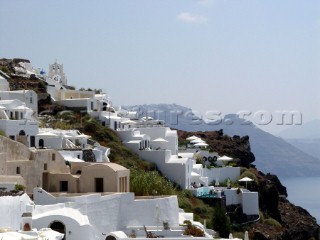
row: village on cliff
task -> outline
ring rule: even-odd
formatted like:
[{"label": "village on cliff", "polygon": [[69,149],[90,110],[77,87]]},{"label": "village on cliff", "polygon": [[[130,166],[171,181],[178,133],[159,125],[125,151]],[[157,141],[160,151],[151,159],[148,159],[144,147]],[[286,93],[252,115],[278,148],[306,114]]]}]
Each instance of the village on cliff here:
[{"label": "village on cliff", "polygon": [[[160,195],[155,191],[149,196],[136,196],[130,189],[130,169],[110,161],[109,156],[116,150],[102,144],[76,129],[62,129],[52,126],[49,111],[39,111],[38,104],[47,101],[61,107],[62,113],[75,112],[81,113],[81,125],[85,116],[115,131],[123,144],[142,159],[155,165],[157,170],[168,180],[183,190],[187,190],[196,197],[205,201],[209,204],[225,208],[229,206],[239,207],[246,218],[243,223],[259,221],[259,193],[247,189],[246,184],[253,180],[249,178],[240,179],[241,169],[236,163],[237,159],[227,156],[222,156],[208,148],[208,144],[198,136],[188,136],[183,147],[179,146],[177,131],[169,128],[164,121],[154,119],[147,115],[141,117],[134,111],[122,109],[113,105],[108,95],[100,91],[84,90],[69,86],[63,65],[56,61],[49,65],[48,73],[33,67],[29,60],[13,59],[10,63],[15,74],[9,74],[4,71],[0,71],[0,205],[0,239],[63,239],[74,240],[82,239],[89,240],[98,239],[102,240],[159,238],[172,239],[222,239],[216,229],[209,229],[204,221],[195,221],[192,213],[179,208],[177,195]],[[17,86],[24,81],[9,83],[12,77],[32,80],[45,88],[47,95],[42,94],[28,88],[27,83],[24,90]],[[231,183],[240,181],[244,182],[243,187],[233,187]],[[249,239],[247,231],[242,239]],[[230,234],[228,239],[239,239]],[[195,236],[193,232],[201,233]]]}]

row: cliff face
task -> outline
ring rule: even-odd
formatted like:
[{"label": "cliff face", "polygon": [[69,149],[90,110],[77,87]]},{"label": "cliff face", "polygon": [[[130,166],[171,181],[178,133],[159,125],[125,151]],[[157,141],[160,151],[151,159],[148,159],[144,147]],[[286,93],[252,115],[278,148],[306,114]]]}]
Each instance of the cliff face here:
[{"label": "cliff face", "polygon": [[289,202],[286,198],[287,194],[286,188],[281,183],[276,175],[268,174],[264,174],[256,169],[249,169],[257,176],[259,183],[253,190],[259,192],[259,204],[261,211],[264,215],[272,218],[279,222],[281,226],[273,225],[275,226],[270,226],[270,222],[266,221],[261,221],[254,225],[250,230],[250,235],[252,239],[263,240],[271,239],[278,240],[299,240],[320,239],[319,234],[320,230],[315,218],[310,215],[306,210]]},{"label": "cliff face", "polygon": [[241,137],[234,135],[236,136],[231,137],[223,134],[223,129],[218,131],[202,132],[197,132],[189,133],[191,132],[178,131],[179,138],[180,140],[185,139],[192,134],[197,136],[204,140],[210,146],[209,149],[216,152],[221,155],[226,155],[239,160],[240,161],[240,165],[246,167],[250,164],[255,161],[255,157],[251,150],[248,136]]},{"label": "cliff face", "polygon": [[265,174],[257,169],[252,164],[255,158],[250,148],[249,137],[245,136],[243,137],[235,136],[231,137],[223,134],[222,130],[218,131],[206,132],[190,132],[178,131],[180,143],[188,137],[194,135],[200,137],[208,143],[211,150],[217,151],[219,155],[226,155],[235,158],[239,158],[239,166],[248,168],[250,172],[254,174],[258,181],[250,186],[250,190],[259,192],[259,205],[261,214],[261,218],[259,222],[245,226],[249,231],[250,239],[257,240],[319,240],[320,229],[315,218],[310,215],[307,211],[300,207],[293,205],[286,199],[287,193],[285,186],[282,185],[279,179],[276,175],[269,174]]}]

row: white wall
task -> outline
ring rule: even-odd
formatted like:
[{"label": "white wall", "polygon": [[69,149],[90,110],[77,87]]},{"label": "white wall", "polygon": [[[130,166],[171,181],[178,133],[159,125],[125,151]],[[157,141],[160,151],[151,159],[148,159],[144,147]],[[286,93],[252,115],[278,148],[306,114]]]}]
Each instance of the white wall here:
[{"label": "white wall", "polygon": [[157,226],[157,221],[156,216],[157,208],[158,206],[159,216],[159,222],[162,227],[162,221],[168,221],[171,227],[175,227],[179,226],[179,210],[177,198],[176,196],[170,196],[170,197],[150,199],[143,199],[137,200],[130,202],[127,208],[121,208],[122,214],[125,218],[125,219],[121,228],[124,229],[128,226],[141,226],[146,225]]},{"label": "white wall", "polygon": [[74,108],[86,108],[87,111],[90,110],[90,99],[88,98],[84,98],[82,99],[71,99],[56,101],[57,104],[67,107]]},{"label": "white wall", "polygon": [[5,132],[6,136],[15,136],[15,137],[20,134],[18,133],[22,130],[24,131],[30,146],[30,136],[34,136],[38,134],[39,125],[37,121],[27,120],[1,120],[0,118],[0,129]]},{"label": "white wall", "polygon": [[242,205],[243,213],[249,215],[259,215],[259,209],[258,196],[258,192],[251,192],[247,191],[249,192],[242,192]]},{"label": "white wall", "polygon": [[208,177],[209,184],[210,183],[216,180],[216,176],[218,175],[218,179],[220,183],[226,181],[229,177],[231,181],[237,181],[237,180],[240,175],[240,167],[222,167],[220,168],[216,168],[204,169],[204,176]]},{"label": "white wall", "polygon": [[[181,186],[183,188],[188,188],[191,182],[192,161],[193,160],[189,159],[183,163],[178,162],[181,159],[177,158],[177,162],[170,162],[170,158],[173,157],[178,157],[176,156],[172,156],[171,154],[171,150],[141,150],[143,151],[139,151],[139,156],[143,159],[149,162],[155,163],[160,172],[166,177],[170,180],[175,182]],[[189,166],[189,173],[187,172],[188,168],[188,164]]]},{"label": "white wall", "polygon": [[151,141],[154,139],[158,138],[162,138],[168,141],[169,142],[166,142],[162,143],[162,149],[166,149],[171,150],[171,151],[173,155],[177,155],[178,153],[178,139],[177,132],[174,130],[169,129],[171,128],[165,127],[148,127],[144,128],[140,128],[137,130],[139,130],[141,134],[146,134],[150,136]]},{"label": "white wall", "polygon": [[239,193],[238,195],[236,187],[231,189],[225,189],[224,191],[226,198],[226,204],[227,206],[235,204],[240,204],[242,200],[241,195],[241,193]]},{"label": "white wall", "polygon": [[62,143],[63,141],[61,136],[53,137],[47,136],[49,137],[43,136],[36,136],[36,147],[39,148],[39,140],[42,139],[43,139],[44,143],[44,147],[54,149],[61,149],[63,148]]},{"label": "white wall", "polygon": [[[142,199],[134,200],[133,193],[116,194],[101,196],[100,194],[88,195],[90,197],[56,198],[42,190],[38,188],[34,193],[34,198],[36,203],[43,202],[47,202],[51,204],[54,202],[65,202],[60,204],[41,206],[37,205],[34,212],[34,227],[47,227],[53,220],[60,220],[64,222],[67,228],[72,233],[67,235],[67,239],[71,240],[76,239],[104,239],[102,234],[107,234],[113,231],[125,230],[131,226],[136,226],[143,227],[143,225],[151,226],[156,226],[157,222],[156,217],[156,209],[158,208],[160,213],[159,222],[162,226],[162,221],[168,221],[171,227],[179,227],[179,209],[176,195],[162,198],[148,199]],[[81,222],[90,224],[96,232],[90,236],[84,234],[81,238],[76,231],[82,233]],[[74,213],[68,218],[54,213],[62,212],[66,215],[66,211]],[[93,235],[100,236],[99,238],[94,238]],[[67,210],[74,209],[75,211]],[[49,214],[52,216],[45,216]],[[79,202],[77,199],[81,199]]]},{"label": "white wall", "polygon": [[26,205],[30,203],[31,203],[31,201],[27,194],[23,194],[22,196],[6,196],[0,197],[0,217],[0,228],[10,228],[14,230],[20,230],[20,224],[22,221],[21,217],[22,213],[26,211]]}]

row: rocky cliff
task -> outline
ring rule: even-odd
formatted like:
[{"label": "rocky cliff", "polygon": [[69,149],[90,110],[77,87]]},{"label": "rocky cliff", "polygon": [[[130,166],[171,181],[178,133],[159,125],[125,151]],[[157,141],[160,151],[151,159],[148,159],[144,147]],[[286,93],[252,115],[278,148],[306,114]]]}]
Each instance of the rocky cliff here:
[{"label": "rocky cliff", "polygon": [[259,192],[260,221],[242,227],[249,230],[250,239],[257,240],[319,240],[320,229],[315,218],[310,215],[305,209],[294,205],[287,200],[288,195],[285,186],[282,185],[279,179],[276,175],[269,174],[265,174],[257,169],[253,164],[255,159],[254,155],[251,151],[248,135],[243,137],[235,136],[231,137],[223,134],[222,130],[217,131],[205,132],[190,132],[178,131],[179,138],[180,142],[185,143],[184,139],[193,135],[200,137],[208,143],[211,150],[217,151],[220,155],[227,155],[239,159],[238,164],[242,167],[242,171],[248,171],[255,175],[257,181],[250,186],[249,190]]}]

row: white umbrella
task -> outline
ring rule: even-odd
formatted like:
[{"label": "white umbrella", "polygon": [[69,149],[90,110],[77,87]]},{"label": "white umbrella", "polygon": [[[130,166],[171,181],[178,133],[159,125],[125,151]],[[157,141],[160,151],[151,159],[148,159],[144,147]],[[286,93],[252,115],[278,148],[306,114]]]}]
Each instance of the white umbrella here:
[{"label": "white umbrella", "polygon": [[191,176],[195,177],[199,177],[201,176],[197,173],[193,171],[191,172]]},{"label": "white umbrella", "polygon": [[204,146],[204,147],[208,146],[208,144],[204,142],[202,142],[194,144],[194,146],[201,146],[199,147]]},{"label": "white umbrella", "polygon": [[189,142],[191,143],[201,143],[205,142],[205,141],[199,138],[191,141]]},{"label": "white umbrella", "polygon": [[126,120],[122,122],[120,123],[122,124],[134,124],[137,122],[130,120]]},{"label": "white umbrella", "polygon": [[153,142],[168,142],[168,141],[162,138],[157,138],[153,140],[151,141]]},{"label": "white umbrella", "polygon": [[199,139],[199,137],[193,135],[193,136],[186,138],[186,140],[191,141],[192,140]]},{"label": "white umbrella", "polygon": [[234,159],[230,157],[229,157],[225,155],[224,156],[217,158],[217,160],[222,161],[231,161]]},{"label": "white umbrella", "polygon": [[250,181],[254,181],[254,180],[248,177],[245,177],[240,179],[237,181],[242,182],[246,182],[246,189],[247,187],[247,182]]}]

